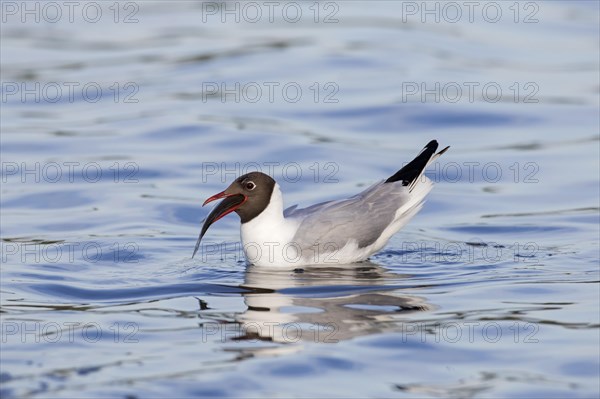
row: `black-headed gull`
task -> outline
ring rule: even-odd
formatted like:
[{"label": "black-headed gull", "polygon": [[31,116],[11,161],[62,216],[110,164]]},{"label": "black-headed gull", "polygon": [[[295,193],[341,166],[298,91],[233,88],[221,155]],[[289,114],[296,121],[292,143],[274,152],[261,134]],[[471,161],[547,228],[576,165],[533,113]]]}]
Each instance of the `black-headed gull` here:
[{"label": "black-headed gull", "polygon": [[212,224],[234,210],[241,218],[241,238],[245,255],[249,263],[259,266],[276,266],[293,267],[314,264],[344,264],[362,261],[385,246],[389,239],[411,219],[421,208],[425,198],[433,186],[432,181],[423,175],[424,169],[450,147],[445,148],[436,154],[438,143],[432,139],[415,158],[392,176],[347,199],[324,202],[301,209],[293,206],[284,210],[280,186],[269,176],[260,172],[252,172],[239,177],[225,190],[207,199],[203,205],[218,199],[223,199],[206,218],[192,256],[196,254],[203,236]]}]

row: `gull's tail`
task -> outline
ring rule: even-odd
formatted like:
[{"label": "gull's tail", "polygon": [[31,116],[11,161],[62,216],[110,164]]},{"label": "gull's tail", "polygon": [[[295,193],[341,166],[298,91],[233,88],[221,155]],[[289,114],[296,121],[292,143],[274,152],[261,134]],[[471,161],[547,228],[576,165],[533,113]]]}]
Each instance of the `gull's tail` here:
[{"label": "gull's tail", "polygon": [[426,167],[449,149],[449,146],[445,148],[437,153],[435,153],[438,147],[438,142],[435,140],[431,140],[416,157],[416,158],[403,167],[392,176],[388,178],[385,182],[386,183],[401,181],[403,186],[409,186],[409,191],[412,191]]}]

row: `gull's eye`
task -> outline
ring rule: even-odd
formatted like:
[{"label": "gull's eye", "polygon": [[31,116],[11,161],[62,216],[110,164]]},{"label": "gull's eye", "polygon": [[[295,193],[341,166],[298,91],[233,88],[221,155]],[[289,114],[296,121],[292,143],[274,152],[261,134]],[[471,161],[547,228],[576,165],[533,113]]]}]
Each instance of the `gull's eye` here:
[{"label": "gull's eye", "polygon": [[256,187],[255,183],[251,181],[250,181],[245,184],[246,189],[251,191],[252,190]]}]

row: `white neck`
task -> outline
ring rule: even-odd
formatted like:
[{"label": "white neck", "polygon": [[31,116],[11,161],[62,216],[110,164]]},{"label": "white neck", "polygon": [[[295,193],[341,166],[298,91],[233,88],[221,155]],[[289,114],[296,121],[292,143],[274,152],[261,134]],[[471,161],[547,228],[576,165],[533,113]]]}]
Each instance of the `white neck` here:
[{"label": "white neck", "polygon": [[281,263],[284,258],[283,252],[285,245],[291,242],[296,230],[296,223],[287,219],[283,216],[283,199],[279,185],[275,183],[268,206],[257,216],[250,221],[241,225],[241,239],[247,259],[250,263],[261,265],[265,265]]}]

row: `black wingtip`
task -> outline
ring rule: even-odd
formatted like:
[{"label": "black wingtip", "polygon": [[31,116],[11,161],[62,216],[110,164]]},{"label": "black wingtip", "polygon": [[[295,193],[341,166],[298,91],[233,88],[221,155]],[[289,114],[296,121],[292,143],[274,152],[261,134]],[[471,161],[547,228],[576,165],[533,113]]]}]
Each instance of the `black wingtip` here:
[{"label": "black wingtip", "polygon": [[[387,183],[401,181],[404,186],[410,185],[413,181],[419,177],[431,158],[435,153],[438,147],[438,143],[437,140],[431,140],[416,157],[416,158],[402,168],[392,176],[385,181]],[[446,147],[442,152],[446,151],[449,147]]]},{"label": "black wingtip", "polygon": [[438,156],[443,154],[451,147],[449,146],[446,147],[437,153],[436,155],[438,155]]}]

